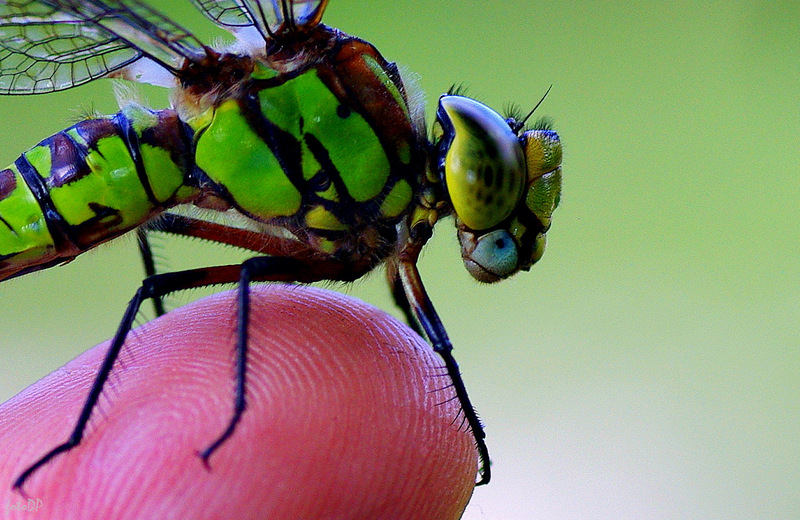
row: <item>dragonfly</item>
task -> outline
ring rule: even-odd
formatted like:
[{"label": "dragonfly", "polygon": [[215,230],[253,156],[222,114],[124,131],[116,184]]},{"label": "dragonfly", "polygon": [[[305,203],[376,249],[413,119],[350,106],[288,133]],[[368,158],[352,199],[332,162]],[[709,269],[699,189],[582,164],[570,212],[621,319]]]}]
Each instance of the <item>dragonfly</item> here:
[{"label": "dragonfly", "polygon": [[[424,102],[412,81],[370,43],[321,23],[329,0],[190,0],[196,9],[235,37],[235,43],[216,48],[205,44],[186,29],[139,0],[0,0],[0,95],[29,95],[65,90],[104,77],[172,88],[170,107],[156,110],[128,100],[115,115],[90,117],[41,141],[0,172],[0,281],[69,262],[84,251],[129,232],[137,233],[146,276],[127,308],[68,439],[34,461],[13,483],[17,490],[42,467],[79,445],[117,358],[142,304],[151,299],[158,315],[165,313],[163,298],[178,290],[233,283],[237,292],[234,407],[225,429],[199,454],[205,463],[234,433],[245,410],[250,288],[256,282],[352,281],[384,265],[391,294],[410,326],[425,336],[443,361],[478,452],[477,485],[488,483],[491,473],[484,430],[468,395],[447,333],[424,286],[416,263],[438,220],[453,216],[465,267],[478,282],[493,283],[528,269],[542,257],[553,212],[560,201],[562,148],[560,138],[545,118],[528,125],[531,114],[505,116],[453,89],[440,97],[430,134],[424,120]],[[238,264],[208,266],[172,272],[158,272],[150,244],[152,233],[198,238],[251,251],[255,255]]]}]

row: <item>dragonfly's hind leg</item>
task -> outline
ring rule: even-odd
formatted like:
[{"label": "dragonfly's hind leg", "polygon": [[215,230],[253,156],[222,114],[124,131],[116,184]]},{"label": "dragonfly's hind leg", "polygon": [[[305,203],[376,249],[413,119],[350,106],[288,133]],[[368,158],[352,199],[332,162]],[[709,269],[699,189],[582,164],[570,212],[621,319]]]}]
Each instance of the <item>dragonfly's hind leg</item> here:
[{"label": "dragonfly's hind leg", "polygon": [[254,257],[244,262],[241,266],[236,279],[206,282],[213,283],[238,282],[238,314],[236,360],[236,389],[233,413],[226,428],[220,436],[199,454],[207,466],[208,459],[233,433],[246,407],[245,395],[247,346],[249,315],[249,286],[252,281],[288,281],[311,282],[325,279],[346,281],[356,279],[372,267],[368,261],[342,262],[320,253],[302,242],[284,237],[259,235],[248,230],[170,213],[166,213],[156,220],[142,227],[139,232],[141,248],[146,267],[151,254],[146,252],[147,232],[161,232],[176,236],[192,237],[250,250],[265,256]]},{"label": "dragonfly's hind leg", "polygon": [[[145,272],[145,277],[148,278],[157,274],[152,249],[149,238],[149,229],[141,226],[137,231],[137,241]],[[162,296],[150,298],[153,304],[156,317],[160,317],[166,313]]]},{"label": "dragonfly's hind leg", "polygon": [[[310,249],[307,245],[297,241],[280,237],[265,237],[250,230],[215,223],[171,213],[166,213],[138,228],[137,235],[139,248],[145,271],[146,277],[155,276],[157,272],[150,238],[153,233],[163,233],[173,236],[179,236],[190,237],[249,250],[261,255],[268,255],[276,257],[301,256],[309,256]],[[156,316],[160,316],[166,313],[163,301],[163,296],[152,296]]]},{"label": "dragonfly's hind leg", "polygon": [[239,265],[225,265],[158,274],[146,278],[131,300],[92,385],[79,417],[67,441],[55,447],[24,471],[15,481],[14,488],[19,490],[32,474],[60,454],[71,450],[80,444],[89,420],[96,406],[105,384],[143,302],[147,299],[159,298],[180,290],[219,284],[238,283],[238,299],[236,361],[236,384],[234,409],[225,431],[200,454],[207,466],[210,455],[231,436],[246,407],[246,377],[248,333],[250,300],[250,283],[254,281],[294,281],[311,282],[333,277],[346,278],[352,266],[331,260],[308,262],[292,258],[278,257],[254,257]]},{"label": "dragonfly's hind leg", "polygon": [[77,421],[68,439],[52,449],[24,471],[15,481],[13,487],[20,490],[27,479],[36,471],[61,453],[67,452],[79,445],[83,437],[87,425],[119,354],[143,301],[148,298],[159,297],[179,290],[208,285],[215,283],[236,282],[239,272],[239,266],[220,266],[216,267],[153,275],[145,279],[130,302],[97,374]]}]

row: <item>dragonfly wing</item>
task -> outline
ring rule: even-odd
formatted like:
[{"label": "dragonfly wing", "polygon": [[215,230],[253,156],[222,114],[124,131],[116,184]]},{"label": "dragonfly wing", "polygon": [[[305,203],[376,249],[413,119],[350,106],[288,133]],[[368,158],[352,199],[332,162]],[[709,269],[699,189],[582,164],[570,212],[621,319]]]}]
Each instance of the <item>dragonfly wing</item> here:
[{"label": "dragonfly wing", "polygon": [[226,28],[232,28],[253,26],[254,23],[246,8],[242,2],[238,0],[191,0],[192,4],[208,18],[215,23]]},{"label": "dragonfly wing", "polygon": [[309,31],[320,22],[328,0],[191,0],[193,4],[210,19],[219,25],[223,26],[236,34],[246,27],[255,27],[265,40],[271,39],[278,39],[290,33],[304,33]]},{"label": "dragonfly wing", "polygon": [[232,33],[239,41],[250,42],[255,46],[259,46],[266,38],[254,21],[248,9],[241,0],[191,0],[192,4],[209,19],[216,24]]},{"label": "dragonfly wing", "polygon": [[[0,94],[25,94],[49,92],[70,88],[117,71],[145,57],[175,74],[184,59],[195,61],[204,55],[202,44],[185,29],[136,0],[0,0]],[[131,79],[142,79],[139,71],[139,78],[120,74]]]},{"label": "dragonfly wing", "polygon": [[276,0],[272,0],[274,10],[284,13],[281,23],[290,20],[288,30],[304,32],[319,24],[321,20],[329,0],[294,0],[290,2],[286,1],[282,2]]}]

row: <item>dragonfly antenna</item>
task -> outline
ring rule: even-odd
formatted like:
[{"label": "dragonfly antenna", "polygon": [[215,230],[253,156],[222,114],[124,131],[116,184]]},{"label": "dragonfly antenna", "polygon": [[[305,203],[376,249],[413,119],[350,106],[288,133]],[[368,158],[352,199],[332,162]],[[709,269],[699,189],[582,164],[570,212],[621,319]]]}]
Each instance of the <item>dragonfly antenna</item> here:
[{"label": "dragonfly antenna", "polygon": [[534,112],[541,104],[547,96],[553,87],[553,86],[552,83],[539,101],[527,115],[523,118],[521,122],[518,123],[520,129],[522,128],[530,117],[531,117]]}]

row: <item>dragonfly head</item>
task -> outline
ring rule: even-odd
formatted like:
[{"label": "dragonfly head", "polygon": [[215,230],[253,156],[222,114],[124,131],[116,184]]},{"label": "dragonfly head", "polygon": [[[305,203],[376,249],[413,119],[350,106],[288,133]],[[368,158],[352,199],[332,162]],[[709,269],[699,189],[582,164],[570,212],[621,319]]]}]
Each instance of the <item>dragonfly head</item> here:
[{"label": "dragonfly head", "polygon": [[527,131],[513,119],[503,119],[497,112],[472,99],[456,95],[443,95],[439,101],[436,123],[436,152],[438,172],[447,189],[454,212],[465,267],[478,281],[490,283],[504,279],[521,270],[527,270],[544,255],[545,235],[550,226],[551,216],[560,199],[562,147],[558,135],[544,125]]}]

